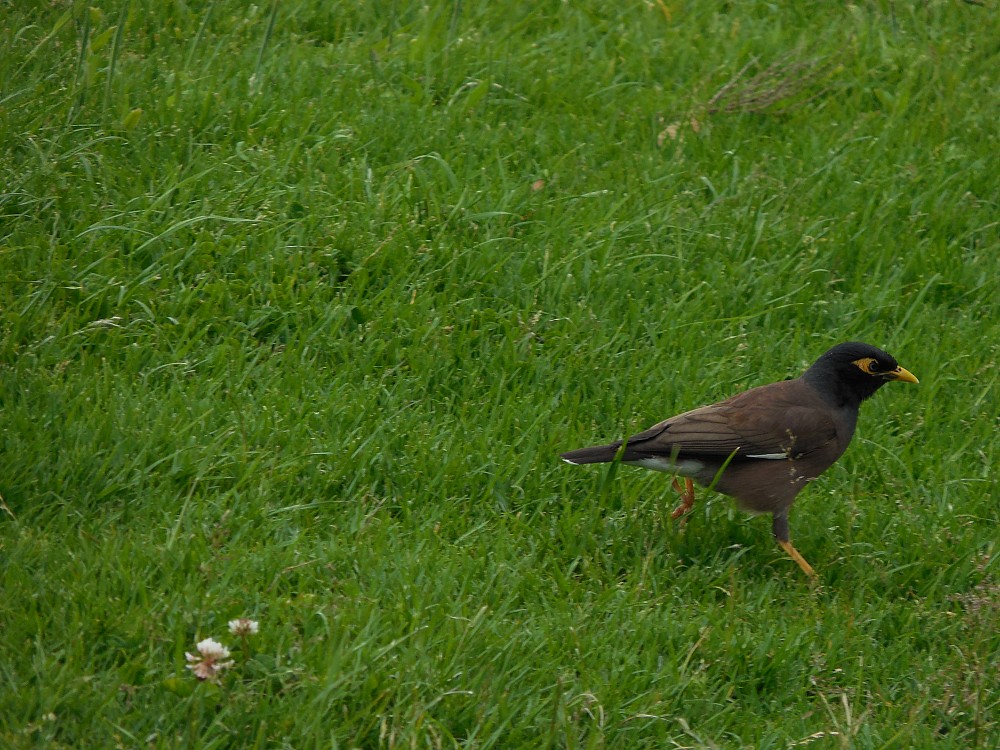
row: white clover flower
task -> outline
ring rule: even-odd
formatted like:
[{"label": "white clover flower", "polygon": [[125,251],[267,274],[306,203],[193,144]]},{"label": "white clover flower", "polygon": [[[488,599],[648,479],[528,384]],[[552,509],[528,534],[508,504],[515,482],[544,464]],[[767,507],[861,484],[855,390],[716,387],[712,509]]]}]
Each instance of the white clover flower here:
[{"label": "white clover flower", "polygon": [[259,628],[259,622],[246,618],[240,618],[228,621],[228,628],[233,635],[239,636],[244,638],[248,635],[257,635]]},{"label": "white clover flower", "polygon": [[220,643],[211,638],[207,638],[197,643],[196,647],[200,655],[205,658],[220,659],[226,659],[229,655],[229,650]]},{"label": "white clover flower", "polygon": [[223,670],[232,666],[234,662],[232,660],[224,661],[229,657],[230,651],[220,643],[210,638],[197,642],[196,647],[199,655],[194,655],[186,652],[185,656],[188,662],[187,668],[191,670],[198,679],[203,681],[207,680],[216,681]]}]

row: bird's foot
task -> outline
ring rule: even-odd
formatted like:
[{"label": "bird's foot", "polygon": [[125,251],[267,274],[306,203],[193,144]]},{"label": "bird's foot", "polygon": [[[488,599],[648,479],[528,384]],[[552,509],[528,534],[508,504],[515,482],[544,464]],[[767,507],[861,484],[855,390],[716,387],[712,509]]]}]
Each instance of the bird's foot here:
[{"label": "bird's foot", "polygon": [[682,527],[686,521],[686,518],[682,518],[690,511],[693,506],[695,498],[694,493],[694,485],[692,479],[686,477],[683,488],[676,476],[673,481],[674,489],[681,494],[681,504],[671,512],[671,519],[676,519],[681,518]]}]

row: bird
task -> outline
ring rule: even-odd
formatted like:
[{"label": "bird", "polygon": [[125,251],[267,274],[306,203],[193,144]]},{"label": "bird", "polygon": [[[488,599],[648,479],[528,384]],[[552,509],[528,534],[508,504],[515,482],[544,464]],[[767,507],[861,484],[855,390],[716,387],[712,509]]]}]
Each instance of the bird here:
[{"label": "bird", "polygon": [[[918,379],[883,349],[861,342],[845,342],[828,349],[800,377],[755,387],[722,401],[670,417],[627,439],[561,453],[561,458],[570,464],[621,463],[674,474],[673,485],[682,500],[671,516],[682,519],[694,505],[694,482],[735,499],[738,507],[751,513],[772,515],[772,533],[783,550],[813,580],[817,573],[790,542],[789,511],[799,493],[842,457],[854,434],[861,404],[889,382],[919,383]],[[677,477],[685,477],[683,488]]]}]

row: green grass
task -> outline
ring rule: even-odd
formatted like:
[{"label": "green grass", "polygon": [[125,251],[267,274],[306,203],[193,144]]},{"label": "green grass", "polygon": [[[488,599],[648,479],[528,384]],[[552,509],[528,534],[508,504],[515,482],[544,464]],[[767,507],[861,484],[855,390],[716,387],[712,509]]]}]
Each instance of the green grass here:
[{"label": "green grass", "polygon": [[[952,2],[827,4],[637,2],[271,3],[121,3],[0,3],[0,747],[206,748],[944,748],[995,747],[1000,727],[1000,580],[997,485],[1000,322],[997,138],[1000,23],[994,7]],[[799,371],[834,342],[860,339],[888,348],[922,383],[888,387],[864,408],[856,441],[842,460],[798,500],[791,521],[796,545],[822,576],[813,587],[770,539],[768,518],[747,518],[707,494],[682,533],[671,520],[669,478],[630,468],[566,467],[557,452],[630,433],[666,416]],[[758,72],[787,55],[825,67],[818,78],[767,111],[707,112],[711,96],[756,56]],[[183,654],[210,635],[231,645],[236,663],[217,686],[194,681]],[[225,622],[244,615],[261,622],[245,650]]]}]

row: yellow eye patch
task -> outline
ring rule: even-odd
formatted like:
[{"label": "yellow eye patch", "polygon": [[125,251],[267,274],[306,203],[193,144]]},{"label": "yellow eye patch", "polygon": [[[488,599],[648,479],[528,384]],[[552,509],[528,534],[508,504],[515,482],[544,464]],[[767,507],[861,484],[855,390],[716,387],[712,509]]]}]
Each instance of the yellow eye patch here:
[{"label": "yellow eye patch", "polygon": [[873,358],[866,357],[853,361],[854,365],[867,374],[876,374],[880,372],[877,361]]}]

